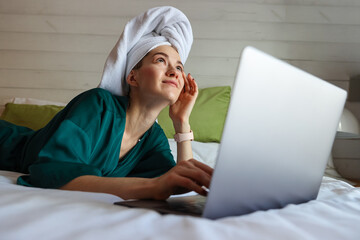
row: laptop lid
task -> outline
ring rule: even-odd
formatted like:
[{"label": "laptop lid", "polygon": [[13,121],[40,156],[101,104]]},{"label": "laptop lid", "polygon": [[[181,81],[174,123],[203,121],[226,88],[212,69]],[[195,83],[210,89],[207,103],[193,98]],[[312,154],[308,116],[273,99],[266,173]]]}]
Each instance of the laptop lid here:
[{"label": "laptop lid", "polygon": [[318,193],[324,171],[331,149],[340,117],[347,95],[345,91],[295,67],[262,52],[252,47],[246,47],[242,54],[231,96],[231,100],[223,133],[217,161],[208,196],[203,216],[212,219],[228,216],[245,214],[255,211],[282,207],[290,203],[296,204],[305,202],[316,198]]}]

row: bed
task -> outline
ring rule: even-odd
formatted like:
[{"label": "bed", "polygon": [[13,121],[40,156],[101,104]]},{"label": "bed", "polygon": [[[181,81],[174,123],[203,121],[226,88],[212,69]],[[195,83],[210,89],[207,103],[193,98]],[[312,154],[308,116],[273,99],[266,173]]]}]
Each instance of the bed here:
[{"label": "bed", "polygon": [[[303,204],[295,205],[291,204],[283,208],[257,212],[247,215],[211,220],[196,217],[173,215],[161,215],[155,211],[142,209],[131,209],[113,204],[121,198],[108,194],[33,188],[16,185],[16,180],[21,173],[5,171],[0,171],[0,239],[360,239],[360,188],[355,187],[353,183],[341,178],[329,162],[325,172],[317,199]],[[192,144],[195,158],[210,166],[214,166],[219,145],[221,130],[209,133],[209,129],[214,126],[196,126],[198,134]],[[222,87],[202,90],[195,108],[194,121],[201,117],[209,118],[215,107],[225,112],[230,93],[230,88]],[[62,104],[28,99],[14,98],[5,100],[1,103],[10,102],[14,105],[42,108]],[[168,136],[172,135],[171,130],[164,114],[159,116],[159,122]],[[172,152],[176,157],[176,143],[169,136],[169,142]],[[218,126],[222,125],[226,114],[222,114],[215,122]],[[209,107],[212,111],[205,111]],[[19,118],[25,118],[21,114]],[[210,97],[213,102],[208,101]]]}]

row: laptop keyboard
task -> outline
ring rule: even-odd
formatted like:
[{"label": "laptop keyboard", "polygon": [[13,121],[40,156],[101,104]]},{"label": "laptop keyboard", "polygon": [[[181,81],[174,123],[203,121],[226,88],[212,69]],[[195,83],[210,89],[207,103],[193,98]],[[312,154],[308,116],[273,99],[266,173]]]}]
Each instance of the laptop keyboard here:
[{"label": "laptop keyboard", "polygon": [[200,214],[202,213],[205,206],[206,201],[206,197],[200,196],[201,195],[196,195],[196,196],[172,198],[167,201],[168,205],[171,210],[175,210],[181,212],[191,213]]}]

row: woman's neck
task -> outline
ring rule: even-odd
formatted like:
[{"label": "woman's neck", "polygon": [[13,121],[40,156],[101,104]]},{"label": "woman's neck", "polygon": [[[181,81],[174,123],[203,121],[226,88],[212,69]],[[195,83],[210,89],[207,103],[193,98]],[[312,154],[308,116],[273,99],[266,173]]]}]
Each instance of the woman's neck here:
[{"label": "woman's neck", "polygon": [[157,118],[160,112],[168,103],[158,103],[144,102],[137,99],[129,99],[129,106],[126,112],[126,118],[125,133],[128,137],[133,138],[139,138],[153,125]]}]

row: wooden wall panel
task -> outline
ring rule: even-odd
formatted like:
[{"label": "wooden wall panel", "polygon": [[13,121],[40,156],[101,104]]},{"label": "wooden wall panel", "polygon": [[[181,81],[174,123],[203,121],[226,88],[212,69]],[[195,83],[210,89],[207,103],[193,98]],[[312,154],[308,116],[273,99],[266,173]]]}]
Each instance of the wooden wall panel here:
[{"label": "wooden wall panel", "polygon": [[[41,96],[50,100],[66,101],[81,91],[97,86],[100,80],[105,59],[117,40],[126,22],[134,16],[151,7],[163,5],[172,5],[183,11],[192,23],[195,40],[188,62],[184,67],[197,78],[200,87],[224,85],[232,85],[241,51],[248,44],[258,48],[347,90],[349,76],[358,75],[360,71],[360,9],[360,1],[356,0],[186,0],[179,1],[175,0],[101,0],[0,0],[0,96],[23,95],[30,97]],[[357,109],[358,105],[349,107]]]},{"label": "wooden wall panel", "polygon": [[[290,59],[303,60],[326,61],[360,62],[360,42],[356,43],[333,43],[315,42],[293,41],[286,41],[244,40],[235,40],[207,39],[201,38],[195,40],[191,52],[191,56],[204,57],[225,57],[238,58],[243,48],[248,45],[252,45],[277,57],[285,60]],[[97,53],[108,54],[118,39],[118,36],[98,35],[70,34],[38,33],[8,32],[3,32],[0,36],[0,45],[2,50],[13,50],[36,51],[75,53]]]}]

